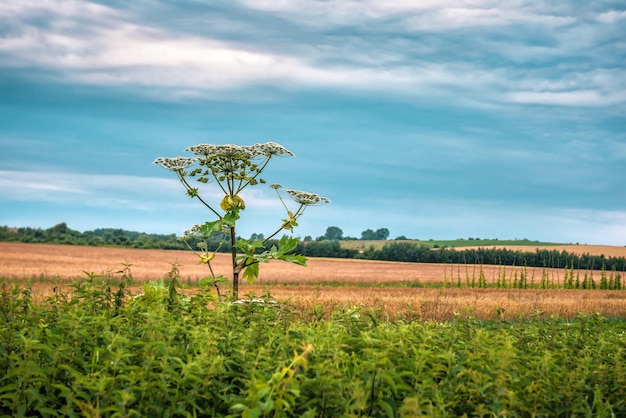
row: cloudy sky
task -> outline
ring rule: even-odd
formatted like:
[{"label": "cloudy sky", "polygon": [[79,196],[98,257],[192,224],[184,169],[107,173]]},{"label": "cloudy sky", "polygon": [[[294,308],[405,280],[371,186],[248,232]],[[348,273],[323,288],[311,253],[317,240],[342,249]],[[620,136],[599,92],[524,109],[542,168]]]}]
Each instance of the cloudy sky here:
[{"label": "cloudy sky", "polygon": [[[364,229],[389,228],[392,237],[448,239],[474,237],[626,245],[626,4],[622,1],[596,1],[386,0],[251,0],[177,1],[151,0],[95,2],[76,0],[24,0],[0,3],[0,225],[48,228],[61,221],[78,230],[112,227],[158,233],[179,233],[190,225],[213,219],[200,203],[187,198],[173,174],[152,163],[156,157],[184,155],[185,147],[201,143],[246,145],[275,140],[297,156],[273,160],[264,177],[287,187],[315,192],[332,199],[331,205],[309,208],[301,220],[297,235],[322,236],[328,226],[340,226],[345,235],[359,237]],[[268,187],[247,193],[248,209],[239,234],[270,233],[284,214]]]}]

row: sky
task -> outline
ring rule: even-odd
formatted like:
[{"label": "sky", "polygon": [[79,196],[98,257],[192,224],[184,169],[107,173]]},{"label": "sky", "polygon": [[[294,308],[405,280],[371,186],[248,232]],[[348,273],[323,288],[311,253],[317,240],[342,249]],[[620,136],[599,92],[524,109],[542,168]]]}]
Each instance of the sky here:
[{"label": "sky", "polygon": [[[0,225],[47,228],[62,222],[79,231],[107,227],[177,235],[192,225],[214,219],[200,202],[188,198],[174,174],[153,163],[156,157],[186,156],[185,147],[202,143],[247,145],[274,141],[296,154],[273,159],[263,175],[267,181],[293,189],[315,192],[332,200],[328,205],[307,208],[295,232],[297,236],[322,236],[330,225],[340,227],[346,236],[359,238],[365,229],[388,228],[391,239],[402,235],[412,239],[499,238],[626,246],[626,5],[625,1],[427,0],[245,0],[181,1],[147,0],[96,2],[77,0],[22,0],[0,3]],[[264,186],[246,191],[247,206],[237,230],[240,236],[274,231],[285,213],[273,190]],[[211,183],[200,190],[210,199],[221,198]]]}]

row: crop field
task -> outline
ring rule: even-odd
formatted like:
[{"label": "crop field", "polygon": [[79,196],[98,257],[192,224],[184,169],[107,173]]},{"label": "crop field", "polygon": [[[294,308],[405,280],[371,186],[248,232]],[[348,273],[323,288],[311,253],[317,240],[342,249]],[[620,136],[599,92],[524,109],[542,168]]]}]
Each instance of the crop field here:
[{"label": "crop field", "polygon": [[[560,287],[569,271],[517,267],[399,263],[356,260],[310,259],[306,268],[276,261],[262,266],[259,279],[252,285],[243,282],[239,292],[249,301],[236,304],[218,300],[210,287],[201,287],[197,281],[207,274],[195,255],[187,252],[5,243],[0,243],[0,417],[152,417],[264,417],[268,416],[329,417],[626,417],[626,290],[567,290]],[[229,257],[217,254],[213,268],[229,271]],[[522,276],[537,286],[525,288],[508,286]],[[575,271],[598,280],[604,271]],[[483,277],[488,287],[472,287],[470,283]],[[265,296],[265,302],[253,302],[248,298]],[[548,287],[537,287],[542,278]]]},{"label": "crop field", "polygon": [[[328,313],[336,307],[362,306],[392,319],[422,319],[445,320],[460,314],[486,319],[519,318],[538,313],[571,317],[581,313],[599,313],[606,316],[626,316],[626,292],[619,290],[567,290],[558,288],[563,283],[566,272],[560,269],[527,268],[506,266],[406,263],[346,259],[310,258],[306,268],[288,263],[274,262],[263,265],[259,279],[252,286],[243,281],[240,294],[259,295],[268,292],[276,299],[290,302],[304,310],[320,306]],[[188,293],[193,293],[195,282],[207,275],[206,266],[197,264],[197,258],[193,253],[185,251],[151,250],[11,243],[0,243],[0,276],[3,280],[25,284],[29,282],[35,298],[44,297],[55,287],[66,285],[74,279],[92,274],[102,277],[115,274],[128,264],[136,283],[166,278],[172,263],[178,263],[182,283]],[[487,284],[492,284],[503,277],[510,283],[525,274],[526,280],[537,285],[544,277],[552,285],[553,289],[478,288],[467,285],[483,276]],[[568,251],[597,252],[619,256],[626,255],[626,247],[613,247],[571,246]],[[228,272],[230,260],[227,254],[218,254],[213,263],[216,270]],[[593,275],[597,282],[603,272],[575,271],[577,275]]]}]

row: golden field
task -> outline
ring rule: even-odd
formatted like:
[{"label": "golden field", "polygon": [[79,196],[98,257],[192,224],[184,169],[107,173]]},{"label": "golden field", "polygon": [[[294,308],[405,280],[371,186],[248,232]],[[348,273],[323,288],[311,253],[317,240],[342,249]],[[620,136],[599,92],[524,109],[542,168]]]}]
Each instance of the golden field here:
[{"label": "golden field", "polygon": [[[460,276],[461,282],[482,272],[489,284],[504,273],[509,279],[522,273],[520,267],[511,267],[387,262],[360,260],[309,258],[308,268],[281,262],[274,262],[262,265],[259,279],[251,286],[244,281],[240,286],[240,295],[253,294],[259,295],[268,289],[274,298],[291,303],[304,313],[312,311],[316,306],[328,312],[337,307],[361,306],[382,316],[392,318],[446,320],[456,315],[513,319],[534,314],[572,316],[581,313],[600,313],[607,316],[626,316],[626,291],[572,290],[443,288],[443,282],[455,283]],[[148,250],[0,242],[0,277],[5,281],[30,283],[36,298],[43,298],[54,287],[90,273],[104,275],[118,271],[126,264],[130,264],[132,273],[137,282],[164,278],[174,262],[179,265],[182,283],[192,283],[208,274],[207,266],[197,264],[198,256],[186,251]],[[626,247],[616,247],[573,245],[556,247],[571,252],[626,256]],[[548,270],[529,268],[525,270],[529,281],[539,283],[544,272],[554,284],[562,283],[564,271],[557,269]],[[227,254],[218,254],[213,263],[216,273],[228,276],[230,260]],[[600,271],[593,272],[596,282],[600,276]],[[519,249],[534,251],[534,247],[524,247]]]}]

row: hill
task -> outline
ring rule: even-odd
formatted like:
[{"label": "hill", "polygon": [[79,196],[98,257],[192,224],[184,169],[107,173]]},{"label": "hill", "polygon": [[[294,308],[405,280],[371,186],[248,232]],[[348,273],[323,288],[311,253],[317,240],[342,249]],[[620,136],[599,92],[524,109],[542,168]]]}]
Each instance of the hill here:
[{"label": "hill", "polygon": [[532,241],[527,239],[515,240],[483,239],[477,238],[471,238],[467,239],[443,240],[435,240],[433,239],[427,240],[345,240],[341,241],[342,248],[351,249],[367,249],[371,247],[377,250],[390,243],[411,243],[436,249],[439,248],[460,248],[497,247],[504,248],[519,247],[520,249],[541,247],[571,245],[567,244],[550,242]]}]

